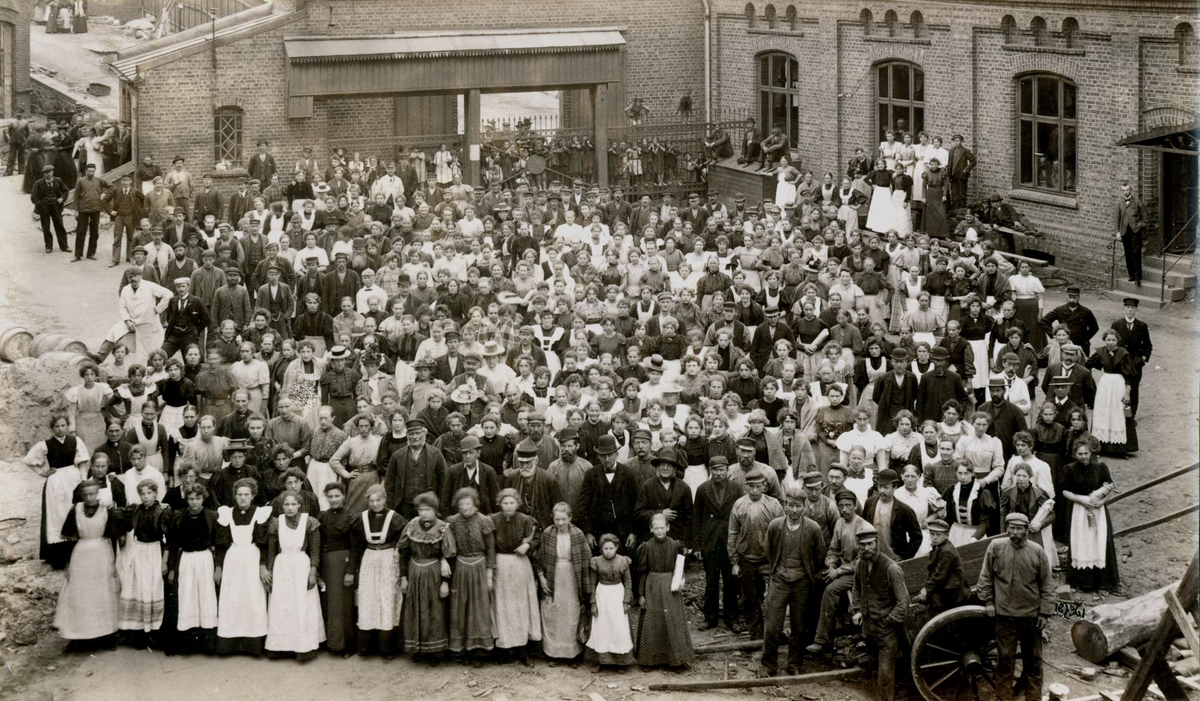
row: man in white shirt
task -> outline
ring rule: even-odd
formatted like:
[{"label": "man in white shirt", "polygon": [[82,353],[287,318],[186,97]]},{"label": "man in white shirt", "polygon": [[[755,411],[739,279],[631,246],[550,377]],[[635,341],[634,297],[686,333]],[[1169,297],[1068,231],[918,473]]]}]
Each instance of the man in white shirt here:
[{"label": "man in white shirt", "polygon": [[394,161],[386,164],[386,174],[378,179],[371,187],[371,196],[373,200],[377,194],[384,194],[388,203],[395,207],[396,205],[396,197],[404,195],[404,187],[402,179],[396,175],[396,165]]},{"label": "man in white shirt", "polygon": [[132,355],[139,362],[145,362],[150,353],[162,346],[166,334],[159,317],[175,296],[172,292],[155,283],[143,280],[142,266],[129,266],[127,273],[129,283],[120,291],[119,304],[121,320],[110,329],[97,353],[88,355],[97,363],[101,363],[110,353],[120,339],[131,332],[135,335],[135,348]]},{"label": "man in white shirt", "polygon": [[561,242],[568,244],[572,243],[576,241],[586,243],[588,238],[586,231],[580,225],[575,222],[575,212],[569,209],[563,212],[565,219],[564,223],[558,226],[555,232],[555,237]]},{"label": "man in white shirt", "polygon": [[373,269],[368,268],[363,270],[361,274],[362,288],[357,291],[356,296],[356,311],[360,314],[365,314],[370,310],[368,300],[373,297],[377,299],[378,303],[378,309],[382,309],[386,307],[387,301],[387,294],[383,289],[375,284],[376,275]]}]

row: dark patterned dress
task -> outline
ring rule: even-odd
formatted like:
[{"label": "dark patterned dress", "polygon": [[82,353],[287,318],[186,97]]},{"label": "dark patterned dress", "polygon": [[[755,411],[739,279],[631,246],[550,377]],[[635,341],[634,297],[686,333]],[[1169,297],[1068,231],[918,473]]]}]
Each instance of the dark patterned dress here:
[{"label": "dark patterned dress", "polygon": [[662,539],[652,538],[640,546],[638,552],[638,565],[640,593],[645,603],[639,620],[636,653],[638,664],[645,666],[678,666],[688,664],[694,659],[694,651],[687,624],[682,592],[672,592],[670,588],[677,556],[683,553],[682,546],[669,536]]},{"label": "dark patterned dress", "polygon": [[424,525],[419,518],[408,521],[399,543],[400,571],[408,580],[408,588],[404,599],[402,618],[406,650],[413,654],[441,653],[448,648],[445,602],[439,594],[443,580],[440,567],[443,559],[453,558],[455,554],[454,538],[446,522],[435,519]]}]

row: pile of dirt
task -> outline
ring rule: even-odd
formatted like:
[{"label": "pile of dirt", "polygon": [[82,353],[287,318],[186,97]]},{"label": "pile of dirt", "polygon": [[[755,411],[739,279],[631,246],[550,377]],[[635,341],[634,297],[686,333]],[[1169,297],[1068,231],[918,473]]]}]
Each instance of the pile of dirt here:
[{"label": "pile of dirt", "polygon": [[40,358],[26,358],[0,368],[0,459],[18,459],[24,456],[30,445],[46,438],[50,434],[49,421],[54,412],[66,413],[66,403],[62,396],[64,391],[81,382],[76,368],[64,362],[59,353]]}]

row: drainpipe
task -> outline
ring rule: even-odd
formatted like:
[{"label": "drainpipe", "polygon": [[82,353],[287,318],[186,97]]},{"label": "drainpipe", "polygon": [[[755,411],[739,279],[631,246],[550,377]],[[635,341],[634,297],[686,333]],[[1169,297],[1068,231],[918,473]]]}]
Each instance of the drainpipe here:
[{"label": "drainpipe", "polygon": [[711,0],[702,0],[705,18],[704,33],[704,72],[705,106],[706,122],[711,124],[712,120],[711,70],[711,27],[712,23],[711,8]]}]

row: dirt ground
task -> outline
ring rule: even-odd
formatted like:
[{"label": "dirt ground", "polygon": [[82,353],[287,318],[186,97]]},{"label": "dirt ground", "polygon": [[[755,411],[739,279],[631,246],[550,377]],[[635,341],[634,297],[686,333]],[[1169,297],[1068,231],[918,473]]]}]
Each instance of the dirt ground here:
[{"label": "dirt ground", "polygon": [[[40,377],[35,363],[0,367],[0,405],[24,401],[19,412],[0,413],[0,549],[0,653],[6,670],[0,672],[0,697],[20,699],[108,699],[161,698],[169,694],[193,697],[321,699],[353,693],[356,698],[400,698],[446,699],[584,699],[597,692],[609,701],[649,698],[723,699],[741,695],[831,700],[871,698],[866,685],[856,682],[684,695],[644,691],[650,683],[688,679],[720,679],[729,661],[731,677],[748,678],[757,668],[756,654],[703,656],[682,676],[660,671],[594,675],[586,666],[576,670],[539,661],[533,671],[516,666],[488,666],[478,669],[449,664],[434,668],[414,665],[406,658],[390,661],[355,658],[344,661],[323,656],[307,664],[238,658],[168,657],[146,650],[122,649],[90,655],[61,656],[65,644],[49,627],[62,577],[35,560],[41,480],[17,461],[28,443],[43,434],[38,425],[56,399],[55,390],[70,384],[70,377],[59,373],[33,389],[21,378]],[[69,264],[69,254],[43,254],[39,227],[29,219],[30,207],[15,178],[0,179],[0,207],[9,213],[0,242],[0,320],[17,321],[36,331],[70,332],[94,348],[116,318],[115,301],[119,272],[102,262],[112,238],[106,226],[101,236],[101,261]],[[1200,414],[1200,365],[1196,361],[1200,335],[1194,306],[1184,303],[1160,310],[1143,309],[1156,347],[1142,386],[1139,434],[1142,450],[1135,458],[1108,462],[1119,490],[1196,460]],[[1118,540],[1123,591],[1109,600],[1149,591],[1179,577],[1198,547],[1196,515]],[[1197,503],[1198,483],[1194,473],[1113,506],[1114,526],[1119,529]],[[1069,667],[1087,664],[1073,654],[1068,620],[1053,622],[1046,681],[1066,683],[1073,697],[1122,688],[1125,680],[1102,675],[1092,684],[1071,675]],[[1089,291],[1084,298],[1105,327],[1121,313],[1119,299]],[[731,641],[694,630],[702,616],[689,605],[695,644]],[[692,598],[703,584],[701,572],[688,573]],[[1046,303],[1061,304],[1061,293],[1051,292]],[[1082,598],[1085,608],[1101,602]],[[821,669],[810,662],[804,672]]]},{"label": "dirt ground", "polygon": [[[104,114],[116,117],[119,111],[118,78],[101,61],[115,59],[115,53],[140,42],[100,18],[90,18],[88,33],[79,35],[66,33],[46,34],[42,25],[33,25],[30,31],[31,64],[56,71],[54,79],[68,86],[73,96],[84,100],[89,107]],[[112,87],[109,96],[97,97],[86,93],[87,86],[95,81]]]}]

